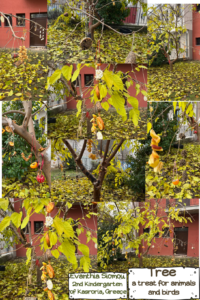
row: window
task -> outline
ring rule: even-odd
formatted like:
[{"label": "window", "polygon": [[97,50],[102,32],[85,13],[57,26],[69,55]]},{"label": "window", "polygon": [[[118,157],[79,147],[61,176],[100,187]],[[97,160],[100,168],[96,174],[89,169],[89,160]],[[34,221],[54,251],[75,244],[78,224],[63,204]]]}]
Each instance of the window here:
[{"label": "window", "polygon": [[93,84],[94,75],[92,74],[85,74],[84,77],[85,81],[84,79],[85,83],[85,86],[92,86]]},{"label": "window", "polygon": [[43,221],[34,221],[34,233],[37,234],[42,232],[43,230]]},{"label": "window", "polygon": [[25,14],[16,14],[17,18],[16,21],[16,25],[19,26],[24,27],[25,25]]},{"label": "window", "polygon": [[200,37],[198,38],[196,38],[196,45],[200,45]]},{"label": "window", "polygon": [[197,4],[197,12],[199,12],[200,10],[200,4]]},{"label": "window", "polygon": [[169,237],[170,237],[170,232],[168,227],[167,227],[163,229],[163,233],[162,237],[166,238]]},{"label": "window", "polygon": [[[12,17],[9,15],[5,14],[5,16],[9,19],[10,23],[11,27],[12,25]],[[5,27],[9,27],[9,24],[7,19],[5,17]]]},{"label": "window", "polygon": [[[29,228],[27,224],[26,227],[21,230],[25,233],[23,234],[29,234]],[[29,220],[30,228],[31,226],[31,222]]]},{"label": "window", "polygon": [[143,228],[143,233],[149,233],[150,232],[150,228]]}]

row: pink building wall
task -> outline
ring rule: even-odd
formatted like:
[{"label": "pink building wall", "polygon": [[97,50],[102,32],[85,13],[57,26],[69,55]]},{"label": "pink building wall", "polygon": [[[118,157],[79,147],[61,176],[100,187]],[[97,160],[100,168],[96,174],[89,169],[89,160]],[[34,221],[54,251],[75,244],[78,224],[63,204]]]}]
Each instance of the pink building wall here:
[{"label": "pink building wall", "polygon": [[[67,218],[71,218],[75,220],[80,219],[81,224],[92,229],[92,237],[97,237],[96,233],[93,231],[97,231],[97,220],[96,216],[92,216],[90,219],[86,217],[87,211],[80,207],[80,204],[76,205],[72,205],[74,206],[70,209],[68,215],[67,213]],[[37,256],[39,256],[43,254],[43,252],[38,245],[43,235],[41,234],[35,234],[34,231],[34,221],[43,221],[44,224],[45,222],[45,216],[42,214],[38,214],[34,213],[30,218],[31,226],[32,239],[34,240],[33,245],[36,245],[36,252]],[[79,239],[82,244],[85,244],[89,247],[90,251],[90,255],[97,255],[97,249],[96,249],[93,241],[91,241],[86,244],[87,239],[86,234],[87,229],[84,229],[84,233],[79,234]],[[26,255],[26,250],[24,246],[21,245],[23,244],[20,244],[16,245],[16,249],[18,249],[16,252],[16,256],[19,257],[25,257]],[[20,203],[17,198],[16,201],[14,205],[16,213],[20,211]],[[53,217],[57,214],[58,208],[55,208],[51,214],[52,218]],[[94,212],[97,212],[97,208],[96,205],[93,205]],[[28,242],[29,240],[29,234],[26,234],[27,240]],[[48,228],[44,227],[44,232],[46,232]],[[82,254],[79,250],[77,254]],[[55,246],[51,249],[55,249],[56,247]],[[84,216],[85,220],[82,219]],[[60,216],[62,217],[62,213]],[[59,247],[59,242],[58,245]]]},{"label": "pink building wall", "polygon": [[[0,4],[0,10],[5,14],[14,14],[12,15],[21,14],[25,14],[25,18],[30,19],[30,15],[33,13],[47,13],[47,0],[14,0],[16,1],[10,0],[2,0]],[[5,23],[1,22],[0,31],[0,48],[2,48],[6,46],[6,48],[18,48],[22,45],[22,41],[12,38],[12,34],[10,29],[9,27],[5,27]],[[26,20],[25,23],[25,27],[17,27],[16,24],[17,19],[14,17],[12,17],[12,21],[13,29],[16,35],[20,37],[24,36],[23,31],[25,28],[27,31],[24,44],[26,48],[30,48],[30,21]]]},{"label": "pink building wall", "polygon": [[[196,42],[196,38],[200,38],[200,13],[195,10],[194,12],[193,10],[193,38],[192,36],[193,40],[193,59],[196,60],[200,60],[200,45],[197,45]],[[198,6],[196,5],[195,5],[196,7]]]},{"label": "pink building wall", "polygon": [[[85,88],[83,88],[83,93],[85,97],[89,97],[90,95],[89,90],[90,92],[91,88],[85,87],[84,78],[84,74],[91,74],[95,75],[95,71],[94,68],[90,67],[85,67],[80,71],[81,77],[81,86]],[[135,67],[133,67],[134,73],[129,73],[133,79],[137,81],[139,83],[147,83],[147,69],[140,69],[140,71],[135,70]],[[135,97],[138,99],[139,103],[139,107],[147,107],[147,101],[144,100],[144,96],[140,92],[136,97],[136,92],[135,87],[136,83],[134,81],[133,84],[128,90],[131,96]],[[116,70],[124,72],[124,73],[132,71],[132,66],[129,64],[118,64]],[[75,100],[71,97],[67,97],[67,109],[76,109],[76,100]],[[92,104],[90,99],[86,100],[86,104],[87,108],[91,108],[94,104]],[[106,64],[102,64],[101,69],[104,70],[106,66]],[[141,88],[145,90],[145,86],[141,84]],[[80,94],[79,88],[77,86],[78,94]],[[106,96],[105,100],[109,98],[110,97]],[[132,107],[131,106],[128,102],[128,107]]]},{"label": "pink building wall", "polygon": [[[192,213],[192,224],[189,220],[187,224],[183,224],[177,221],[173,220],[171,220],[171,224],[173,224],[175,228],[176,227],[182,227],[183,225],[188,228],[188,233],[187,256],[190,257],[199,257],[199,215],[198,213],[194,213],[193,215]],[[172,239],[174,238],[174,229],[171,225],[170,232],[170,238],[165,237],[161,237],[155,238],[155,242],[152,242],[152,244],[148,253],[149,255],[168,256],[172,256],[174,255],[174,251]],[[166,199],[162,199],[161,203],[160,201],[159,207],[158,216],[164,216],[166,215],[163,219],[167,221],[167,213],[163,210],[166,208]],[[191,199],[190,202],[190,206],[199,205],[199,199]],[[146,243],[142,243],[144,244],[140,246],[140,253],[145,253],[147,247]],[[143,229],[145,228],[145,224],[144,226],[140,226],[139,235],[143,234]],[[155,202],[156,201],[152,200],[151,199],[151,207],[152,209]],[[160,228],[161,230],[163,223],[162,225],[161,223]],[[187,213],[185,216],[188,217]]]}]

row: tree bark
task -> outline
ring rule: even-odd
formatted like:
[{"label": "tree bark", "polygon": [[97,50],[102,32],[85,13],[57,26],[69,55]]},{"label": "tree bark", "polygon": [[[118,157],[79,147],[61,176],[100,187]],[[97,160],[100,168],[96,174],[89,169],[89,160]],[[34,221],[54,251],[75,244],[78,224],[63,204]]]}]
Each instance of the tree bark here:
[{"label": "tree bark", "polygon": [[93,193],[94,197],[94,202],[100,202],[101,192],[101,187],[97,187],[97,189],[94,185],[94,195]]}]

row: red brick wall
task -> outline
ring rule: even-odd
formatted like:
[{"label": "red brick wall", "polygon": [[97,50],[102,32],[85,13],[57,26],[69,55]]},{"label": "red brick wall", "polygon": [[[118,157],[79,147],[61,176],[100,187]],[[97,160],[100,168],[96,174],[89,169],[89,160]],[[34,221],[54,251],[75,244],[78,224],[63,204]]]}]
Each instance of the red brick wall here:
[{"label": "red brick wall", "polygon": [[[25,18],[30,19],[30,14],[33,13],[46,13],[47,11],[47,1],[45,0],[14,0],[16,1],[10,0],[4,0],[6,1],[1,1],[0,6],[1,11],[6,14],[11,14],[15,15],[19,13],[20,14],[25,14]],[[22,42],[21,40],[13,39],[12,36],[11,32],[9,28],[4,26],[4,23],[1,23],[0,32],[0,46],[1,48],[6,46],[8,48],[18,48],[21,44],[22,46]],[[16,18],[12,17],[12,21],[14,32],[15,32],[17,36],[23,36],[23,32],[24,28],[27,30],[26,37],[26,39],[24,44],[28,49],[30,46],[30,23],[27,19],[25,22],[25,27],[20,27],[16,27]],[[9,42],[10,38],[12,40]]]},{"label": "red brick wall", "polygon": [[200,38],[200,13],[196,11],[193,11],[193,59],[196,60],[200,60],[200,45],[196,45],[196,38]]},{"label": "red brick wall", "polygon": [[[81,209],[80,205],[75,205],[69,212],[67,216],[67,218],[71,218],[75,220],[79,218],[81,219],[81,218],[85,217],[85,220],[80,220],[81,223],[85,226],[97,231],[97,220],[96,216],[92,216],[89,220],[85,215],[88,213],[82,209]],[[45,224],[45,216],[42,214],[35,214],[35,213],[30,217],[31,225],[31,230],[33,242],[33,245],[37,245],[40,243],[40,239],[43,235],[35,234],[34,231],[34,221],[43,221]],[[16,252],[17,257],[22,257],[26,256],[26,250],[21,244],[17,244],[15,249],[19,249]],[[87,245],[89,247],[91,256],[92,255],[96,255],[97,254],[97,250],[94,245],[94,242],[90,241]],[[84,229],[84,233],[79,234],[79,239],[82,244],[86,244],[86,229]],[[20,211],[20,202],[16,200],[15,205],[15,211],[18,212]],[[43,252],[41,251],[39,246],[36,247],[36,252],[37,256],[40,256]],[[53,212],[51,214],[52,218],[57,212],[57,208],[55,208]],[[92,237],[97,237],[97,236],[92,230]],[[95,206],[92,206],[94,207],[94,212],[98,212]],[[29,241],[29,236],[27,233],[27,241]],[[45,226],[44,231],[47,231],[47,228]],[[78,254],[83,254],[79,252],[78,250]],[[55,250],[55,247],[51,248]],[[61,216],[62,218],[62,213]]]},{"label": "red brick wall", "polygon": [[[187,252],[187,256],[192,257],[199,257],[199,215],[199,213],[192,214],[192,224],[189,220],[187,224],[183,224],[178,222],[174,220],[171,220],[171,224],[174,224],[174,227],[182,227],[182,225],[189,228],[188,229],[188,239]],[[172,256],[173,254],[173,245],[172,240],[174,236],[173,227],[169,228],[172,230],[170,234],[170,238],[155,238],[155,243],[153,242],[151,247],[148,253],[150,255],[155,255]],[[167,215],[164,210],[166,206],[166,199],[162,199],[162,200],[159,205],[158,217],[159,216],[163,216]],[[199,205],[199,199],[192,199],[191,198],[190,203],[191,206],[195,205]],[[140,248],[140,253],[144,253],[146,251],[147,247],[146,243],[143,243]],[[142,234],[145,226],[140,226],[139,234]],[[155,202],[156,201],[152,200],[151,199],[151,205],[152,209]],[[164,217],[165,222],[168,219]],[[162,225],[161,223],[160,228],[161,230],[163,223]],[[164,246],[164,244],[168,246],[168,247]],[[193,247],[194,249],[191,248]]]},{"label": "red brick wall", "polygon": [[[138,82],[147,83],[147,70],[142,68],[139,72],[135,70],[135,74],[131,73],[129,75],[134,79],[138,81]],[[136,97],[135,82],[128,90],[131,96],[135,97],[138,99],[139,103],[139,107],[147,107],[147,101],[144,101],[144,97],[140,92]],[[84,78],[84,74],[95,74],[95,72],[94,68],[90,67],[85,67],[80,71],[81,77],[81,86],[85,86]],[[116,71],[121,71],[125,73],[132,70],[132,66],[129,64],[118,64]],[[77,104],[75,100],[71,97],[67,97],[67,109],[75,109]],[[85,97],[89,97],[90,93],[89,92],[90,88],[86,87],[83,88],[83,93]],[[91,108],[94,104],[90,102],[89,98],[86,102],[87,108]],[[106,66],[104,63],[101,67],[102,70],[104,70]],[[142,89],[145,89],[143,84],[142,86],[141,84]],[[79,88],[77,88],[78,92],[79,94]],[[107,100],[110,97],[106,97]],[[129,103],[128,106],[130,107]]]}]

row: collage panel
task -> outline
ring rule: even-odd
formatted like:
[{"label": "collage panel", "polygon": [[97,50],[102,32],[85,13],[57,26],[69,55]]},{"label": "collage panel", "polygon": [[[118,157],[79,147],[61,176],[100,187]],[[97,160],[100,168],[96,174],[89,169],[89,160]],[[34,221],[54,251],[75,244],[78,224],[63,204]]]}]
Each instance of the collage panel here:
[{"label": "collage panel", "polygon": [[149,146],[147,154],[149,159],[146,165],[145,175],[146,185],[146,200],[153,198],[175,198],[180,200],[185,199],[200,198],[200,188],[199,183],[200,179],[199,174],[200,158],[200,131],[199,127],[200,123],[200,102],[187,102],[165,102],[159,103],[153,102],[148,104],[148,127],[149,133],[146,142]]},{"label": "collage panel", "polygon": [[[74,139],[85,139],[89,138],[96,139],[103,139],[107,140],[120,138],[133,139],[145,139],[146,135],[146,118],[147,107],[146,86],[147,70],[142,68],[138,69],[127,64],[121,65],[106,65],[104,64],[100,66],[87,64],[87,66],[83,65],[60,65],[61,70],[55,70],[53,74],[48,79],[50,84],[49,89],[51,93],[48,104],[48,125],[48,137],[52,139],[58,137]],[[68,77],[69,81],[65,80],[63,76]]]},{"label": "collage panel", "polygon": [[47,137],[47,112],[46,107],[43,103],[36,101],[22,101],[18,100],[13,102],[3,101],[2,106],[2,176],[2,198],[19,198],[23,199],[30,198],[50,198],[50,194],[51,178],[50,174],[51,170],[51,144]]},{"label": "collage panel", "polygon": [[[4,1],[1,5],[1,10],[0,33],[1,37],[0,42],[0,62],[1,66],[0,75],[0,100],[3,101],[25,101],[23,100],[40,101],[47,100],[48,98],[45,86],[46,86],[48,70],[47,63],[47,3],[45,0],[29,3],[28,8],[23,0],[20,0],[18,4],[12,9],[11,1]],[[35,11],[37,5],[37,14]]]},{"label": "collage panel", "polygon": [[148,21],[148,58],[149,62],[148,77],[148,101],[195,101],[200,100],[200,54],[199,50],[200,40],[199,36],[200,14],[200,4],[181,3],[155,4],[148,3],[148,13],[147,17]]},{"label": "collage panel", "polygon": [[48,16],[49,22],[48,41],[49,53],[51,61],[74,64],[81,63],[94,63],[92,62],[115,64],[134,63],[143,64],[147,62],[147,40],[146,36],[147,28],[147,1],[137,1],[133,4],[119,1],[89,1],[77,1],[51,0],[48,4]]},{"label": "collage panel", "polygon": [[52,157],[51,182],[52,180],[51,195],[52,199],[66,199],[70,202],[75,200],[80,203],[87,201],[94,203],[102,202],[119,201],[123,198],[124,201],[144,201],[145,193],[145,166],[144,168],[145,161],[143,145],[136,140],[110,140],[106,141],[102,140],[70,140],[58,139],[52,142]]}]

